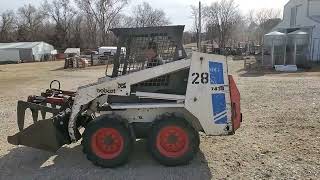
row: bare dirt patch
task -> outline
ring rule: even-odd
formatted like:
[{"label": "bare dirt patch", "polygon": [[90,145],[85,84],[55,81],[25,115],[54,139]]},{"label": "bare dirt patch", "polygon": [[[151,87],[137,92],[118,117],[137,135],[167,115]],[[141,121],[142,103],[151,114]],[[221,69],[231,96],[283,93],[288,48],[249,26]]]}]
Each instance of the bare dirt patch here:
[{"label": "bare dirt patch", "polygon": [[104,67],[94,67],[82,70],[70,71],[61,69],[63,62],[56,62],[10,65],[1,66],[0,85],[0,179],[127,179],[259,179],[320,179],[320,173],[320,102],[320,77],[318,72],[287,74],[275,74],[253,73],[243,76],[246,72],[241,70],[243,66],[243,61],[230,62],[229,72],[234,75],[242,96],[242,109],[244,121],[241,127],[234,136],[222,137],[211,137],[201,136],[201,150],[196,159],[188,166],[170,168],[161,166],[152,159],[146,150],[144,141],[138,141],[130,163],[122,167],[114,169],[104,169],[96,167],[89,162],[81,152],[81,146],[77,144],[61,148],[56,155],[26,147],[17,147],[9,145],[6,141],[7,136],[17,132],[16,117],[16,102],[20,99],[26,99],[28,95],[36,94],[48,88],[50,81],[56,79],[60,80],[64,89],[75,90],[79,86],[96,81],[98,77],[102,77],[105,71]]}]

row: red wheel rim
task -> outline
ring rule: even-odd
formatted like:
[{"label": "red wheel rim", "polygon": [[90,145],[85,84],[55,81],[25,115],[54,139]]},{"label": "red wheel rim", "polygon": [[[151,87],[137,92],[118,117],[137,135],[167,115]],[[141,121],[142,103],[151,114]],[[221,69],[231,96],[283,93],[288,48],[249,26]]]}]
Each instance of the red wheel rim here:
[{"label": "red wheel rim", "polygon": [[93,134],[91,141],[91,146],[94,153],[98,156],[103,159],[113,159],[119,155],[122,151],[124,147],[124,140],[119,131],[113,128],[102,128]]},{"label": "red wheel rim", "polygon": [[175,126],[168,126],[163,128],[158,132],[156,143],[157,148],[161,154],[167,157],[173,158],[177,158],[182,156],[188,151],[189,145],[189,139],[188,135],[185,130],[179,127]]}]

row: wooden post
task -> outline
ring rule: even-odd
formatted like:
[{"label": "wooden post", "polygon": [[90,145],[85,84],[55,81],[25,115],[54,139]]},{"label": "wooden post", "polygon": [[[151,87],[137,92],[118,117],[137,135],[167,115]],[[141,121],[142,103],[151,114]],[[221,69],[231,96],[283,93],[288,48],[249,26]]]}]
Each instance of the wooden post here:
[{"label": "wooden post", "polygon": [[[261,45],[260,44],[261,48],[262,59],[261,63],[262,67],[264,66],[264,37]],[[254,49],[254,55],[255,53],[255,47]],[[262,44],[263,44],[263,45],[262,46]]]},{"label": "wooden post", "polygon": [[286,65],[286,59],[287,51],[286,53],[287,49],[287,37],[285,40],[285,44],[284,47],[285,45],[284,54],[284,65]]},{"label": "wooden post", "polygon": [[91,52],[91,66],[94,66],[93,57],[93,52]]},{"label": "wooden post", "polygon": [[297,54],[297,44],[295,40],[294,49],[294,65],[298,64],[296,63],[297,59],[296,60]]},{"label": "wooden post", "polygon": [[121,49],[124,43],[124,39],[121,38],[121,36],[119,36],[119,40],[117,41],[119,41],[117,47],[117,51],[114,57],[113,64],[113,70],[112,77],[117,77],[119,74],[118,75],[119,71],[120,64],[121,54],[121,50],[123,49]]},{"label": "wooden post", "polygon": [[198,46],[198,51],[201,52],[201,33],[202,29],[201,28],[202,24],[201,21],[202,17],[201,10],[201,1],[199,1],[199,26],[198,30],[199,28],[198,35],[198,44],[199,48]]},{"label": "wooden post", "polygon": [[127,74],[128,66],[128,65],[130,66],[129,62],[130,60],[131,48],[130,50],[131,44],[131,38],[129,38],[127,44],[128,42],[127,46],[124,63],[122,75],[123,75]]},{"label": "wooden post", "polygon": [[275,64],[274,55],[274,42],[272,39],[272,45],[271,52],[271,56],[272,66],[273,68]]}]

